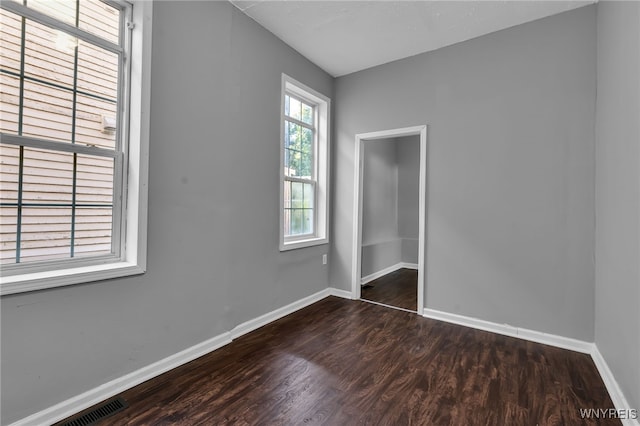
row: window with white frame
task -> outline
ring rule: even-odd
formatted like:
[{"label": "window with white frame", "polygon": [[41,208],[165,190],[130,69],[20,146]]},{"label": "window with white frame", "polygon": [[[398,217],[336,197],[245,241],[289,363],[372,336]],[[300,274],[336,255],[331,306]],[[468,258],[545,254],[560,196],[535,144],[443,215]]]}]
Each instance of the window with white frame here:
[{"label": "window with white frame", "polygon": [[328,181],[329,125],[330,101],[327,97],[283,74],[282,81],[281,135],[281,169],[280,250],[286,250],[328,243]]},{"label": "window with white frame", "polygon": [[24,0],[2,2],[0,12],[0,40],[3,46],[0,58],[1,105],[0,110],[0,150],[1,158],[0,183],[0,261],[2,269],[1,295],[140,273],[145,270],[146,236],[146,195],[148,132],[148,80],[150,53],[151,2],[129,2],[121,0]]}]

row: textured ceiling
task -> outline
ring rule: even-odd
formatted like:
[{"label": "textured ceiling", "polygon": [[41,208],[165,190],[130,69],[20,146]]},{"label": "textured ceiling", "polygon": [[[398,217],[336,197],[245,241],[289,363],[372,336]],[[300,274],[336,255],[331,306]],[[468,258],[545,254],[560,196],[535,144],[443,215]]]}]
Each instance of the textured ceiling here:
[{"label": "textured ceiling", "polygon": [[590,4],[595,1],[372,1],[319,1],[297,0],[282,1],[230,0],[236,7],[333,76],[340,76],[406,57],[433,50],[503,29]]}]

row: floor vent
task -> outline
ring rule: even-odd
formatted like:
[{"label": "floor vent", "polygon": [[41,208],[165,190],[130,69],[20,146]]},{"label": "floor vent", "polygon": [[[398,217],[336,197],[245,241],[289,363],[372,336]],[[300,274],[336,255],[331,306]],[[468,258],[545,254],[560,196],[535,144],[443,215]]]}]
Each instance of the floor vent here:
[{"label": "floor vent", "polygon": [[103,419],[121,411],[128,407],[128,405],[125,400],[120,397],[104,403],[98,406],[94,409],[75,419],[65,422],[59,426],[86,426],[93,425],[97,422]]}]

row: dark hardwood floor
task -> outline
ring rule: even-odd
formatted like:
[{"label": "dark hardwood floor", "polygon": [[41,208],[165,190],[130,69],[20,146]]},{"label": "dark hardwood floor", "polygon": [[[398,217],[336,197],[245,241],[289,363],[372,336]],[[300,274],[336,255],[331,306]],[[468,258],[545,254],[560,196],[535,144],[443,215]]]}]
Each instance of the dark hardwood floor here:
[{"label": "dark hardwood floor", "polygon": [[583,420],[578,413],[580,408],[613,408],[612,403],[593,362],[588,355],[424,318],[419,315],[364,302],[329,297],[246,335],[220,349],[120,394],[130,404],[127,409],[97,424],[104,425],[451,425],[560,425],[621,424],[618,420]]},{"label": "dark hardwood floor", "polygon": [[361,298],[367,300],[414,311],[417,312],[417,270],[403,268],[396,271],[392,272],[369,283],[361,289]]}]

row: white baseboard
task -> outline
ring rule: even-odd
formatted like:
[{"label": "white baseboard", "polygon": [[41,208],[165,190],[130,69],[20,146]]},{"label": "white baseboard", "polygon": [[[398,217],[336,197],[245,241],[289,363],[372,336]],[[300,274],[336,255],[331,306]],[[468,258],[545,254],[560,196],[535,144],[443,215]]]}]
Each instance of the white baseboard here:
[{"label": "white baseboard", "polygon": [[[619,410],[623,410],[636,409],[639,417],[640,415],[640,407],[632,407],[628,402],[609,367],[599,350],[596,344],[593,344],[591,355],[594,362],[606,387],[614,405]],[[624,426],[640,426],[640,419],[621,419],[620,419]]]},{"label": "white baseboard", "polygon": [[418,270],[418,264],[402,262],[396,264],[383,269],[361,278],[361,285],[364,285],[376,279],[388,274],[396,271],[403,268]]},{"label": "white baseboard", "polygon": [[420,269],[417,263],[414,263],[400,262],[401,268],[416,270]]},{"label": "white baseboard", "polygon": [[316,302],[330,295],[351,298],[351,293],[338,289],[328,288],[254,319],[238,325],[230,331],[221,334],[177,353],[83,393],[13,423],[9,426],[22,426],[49,425],[64,419],[153,378],[222,347],[237,338],[256,329]]},{"label": "white baseboard", "polygon": [[268,313],[256,318],[243,323],[233,328],[230,332],[232,340],[234,340],[258,328],[268,324],[296,311],[312,304],[331,295],[330,289],[328,288],[323,290]]},{"label": "white baseboard", "polygon": [[[515,327],[505,324],[501,324],[427,308],[423,312],[423,316],[429,318],[487,331],[531,341],[587,354],[591,356],[613,402],[616,409],[624,411],[632,409],[640,409],[640,407],[631,407],[620,388],[613,374],[598,349],[595,343],[587,342],[551,334]],[[640,426],[638,419],[621,419],[623,426]],[[601,407],[583,407],[587,408],[603,408]]]},{"label": "white baseboard", "polygon": [[231,334],[227,332],[165,358],[133,372],[99,386],[13,423],[9,426],[50,425],[66,418],[129,389],[135,386],[215,350],[231,342]]},{"label": "white baseboard", "polygon": [[[328,288],[254,319],[238,325],[233,329],[130,373],[15,422],[9,426],[49,425],[64,419],[146,381],[220,348],[238,337],[314,303],[330,295],[353,300],[353,293],[340,289]],[[546,344],[562,348],[590,354],[604,382],[616,408],[620,410],[635,408],[630,407],[611,371],[595,344],[564,337],[514,327],[426,308],[422,313],[425,317]],[[622,419],[624,426],[640,426],[637,420]],[[408,267],[404,264],[396,269]]]},{"label": "white baseboard", "polygon": [[331,287],[329,290],[330,295],[338,297],[347,299],[354,300],[355,298],[351,291],[348,291]]},{"label": "white baseboard", "polygon": [[456,314],[449,313],[427,308],[423,309],[423,316],[429,318],[465,326],[508,336],[522,339],[583,353],[592,354],[593,343],[583,341],[575,339],[526,329],[512,326],[505,324],[501,324]]}]

